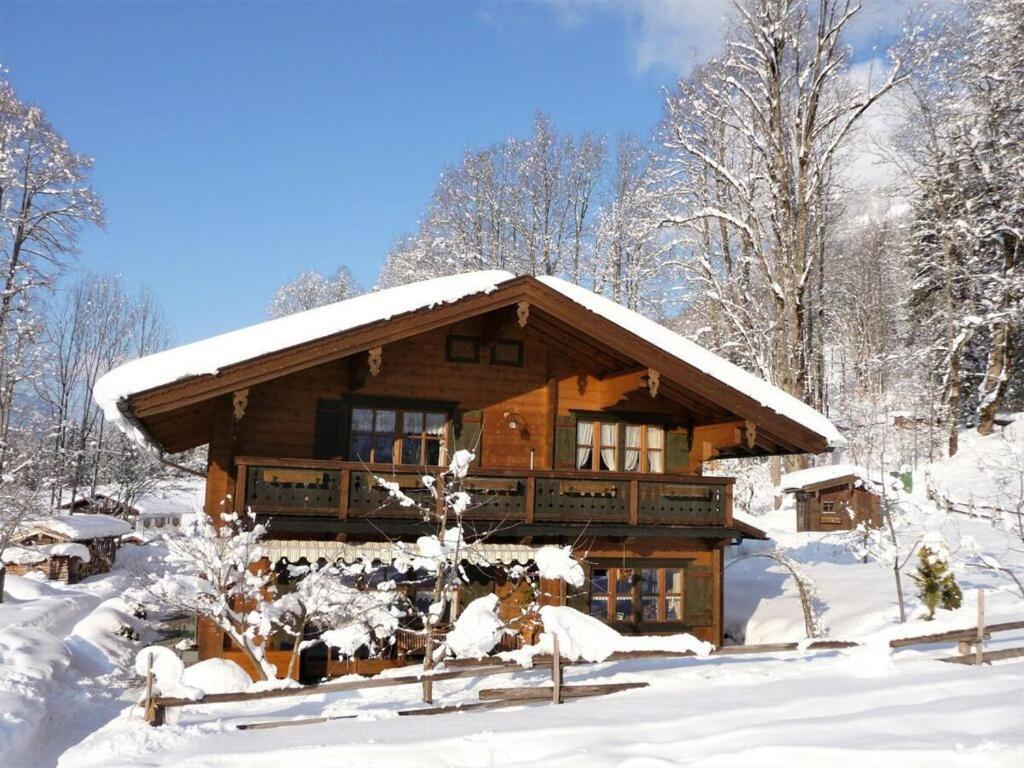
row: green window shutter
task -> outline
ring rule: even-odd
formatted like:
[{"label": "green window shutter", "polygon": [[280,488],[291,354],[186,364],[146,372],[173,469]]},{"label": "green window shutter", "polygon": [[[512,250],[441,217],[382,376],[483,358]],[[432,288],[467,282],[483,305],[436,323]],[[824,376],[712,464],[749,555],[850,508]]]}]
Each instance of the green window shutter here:
[{"label": "green window shutter", "polygon": [[692,566],[685,569],[685,622],[691,626],[710,626],[713,622],[712,595],[712,572],[710,568]]},{"label": "green window shutter", "polygon": [[667,473],[688,473],[690,453],[689,444],[689,436],[686,430],[680,431],[671,431],[666,434],[666,449],[665,467]]},{"label": "green window shutter", "polygon": [[472,410],[463,412],[455,421],[453,427],[453,451],[464,450],[473,451],[476,455],[473,464],[479,466],[483,448],[482,444],[483,410]]},{"label": "green window shutter", "polygon": [[554,468],[576,468],[576,414],[567,415],[557,415],[555,421],[554,448]]},{"label": "green window shutter", "polygon": [[319,459],[346,459],[348,454],[350,415],[351,411],[349,404],[341,400],[318,400],[317,406],[314,451],[314,458]]},{"label": "green window shutter", "polygon": [[567,599],[566,604],[570,607],[575,609],[585,614],[589,614],[590,608],[590,597],[591,565],[582,561],[580,564],[584,571],[585,578],[582,587],[576,587],[566,584]]}]

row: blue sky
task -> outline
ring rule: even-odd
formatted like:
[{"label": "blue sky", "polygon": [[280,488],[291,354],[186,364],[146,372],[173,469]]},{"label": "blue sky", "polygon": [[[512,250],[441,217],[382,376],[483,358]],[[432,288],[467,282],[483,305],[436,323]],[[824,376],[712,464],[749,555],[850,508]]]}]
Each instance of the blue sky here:
[{"label": "blue sky", "polygon": [[262,320],[275,287],[305,268],[330,272],[344,263],[368,286],[395,237],[414,228],[443,165],[458,158],[464,149],[528,132],[534,109],[547,111],[561,130],[648,133],[661,114],[661,87],[713,49],[723,2],[716,0],[637,4],[561,2],[543,3],[332,3],[2,2],[0,6],[0,58],[23,100],[40,104],[75,148],[95,157],[94,183],[107,205],[108,226],[82,237],[78,268],[122,273],[129,282],[149,285],[159,296],[181,342]]}]

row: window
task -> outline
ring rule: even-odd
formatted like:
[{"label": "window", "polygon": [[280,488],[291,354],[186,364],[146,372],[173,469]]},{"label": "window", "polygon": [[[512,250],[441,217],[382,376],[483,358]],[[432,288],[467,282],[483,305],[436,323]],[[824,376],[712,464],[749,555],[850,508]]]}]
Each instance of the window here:
[{"label": "window", "polygon": [[395,410],[357,407],[352,410],[351,456],[353,460],[371,463],[391,463],[394,459],[395,429],[397,414]]},{"label": "window", "polygon": [[[685,572],[682,567],[634,568],[596,568],[592,570],[591,581],[590,615],[603,621],[622,622],[684,622]],[[639,607],[639,617],[633,607]]]},{"label": "window", "polygon": [[444,462],[442,446],[446,431],[447,416],[444,412],[419,410],[403,410],[392,408],[364,407],[354,407],[352,411],[351,444],[350,459],[370,463],[394,463],[427,466],[437,466]]},{"label": "window", "polygon": [[524,356],[524,346],[521,341],[513,340],[498,340],[491,346],[490,360],[491,364],[496,365],[515,367],[522,367]]},{"label": "window", "polygon": [[[656,425],[629,424],[579,419],[576,428],[576,468],[598,471],[621,471],[651,473],[664,473],[665,429]],[[620,437],[622,454],[620,463]]]},{"label": "window", "polygon": [[835,511],[835,503],[831,501],[825,501],[822,505],[822,509],[823,513],[828,514],[833,514]]},{"label": "window", "polygon": [[446,360],[449,362],[457,362],[478,363],[480,360],[480,342],[479,338],[473,336],[455,335],[450,335],[446,337]]},{"label": "window", "polygon": [[442,441],[444,437],[446,420],[445,414],[437,412],[405,411],[402,415],[402,463],[432,466],[440,464]]}]

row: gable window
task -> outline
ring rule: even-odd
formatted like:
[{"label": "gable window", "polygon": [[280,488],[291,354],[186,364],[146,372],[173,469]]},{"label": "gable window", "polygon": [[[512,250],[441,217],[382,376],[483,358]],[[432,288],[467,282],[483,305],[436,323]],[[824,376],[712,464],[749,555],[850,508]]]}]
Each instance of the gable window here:
[{"label": "gable window", "polygon": [[352,412],[350,446],[350,460],[372,463],[393,463],[426,466],[437,466],[443,462],[442,445],[446,430],[447,416],[445,412],[377,407],[353,407]]},{"label": "gable window", "polygon": [[653,473],[664,473],[665,431],[661,426],[578,419],[576,430],[576,468],[597,471],[619,471]]},{"label": "gable window", "polygon": [[524,358],[524,347],[523,342],[516,340],[507,340],[503,339],[492,343],[490,355],[490,363],[494,365],[513,367],[522,367]]},{"label": "gable window", "polygon": [[478,337],[462,335],[447,335],[446,340],[446,361],[451,362],[480,363],[480,341]]}]

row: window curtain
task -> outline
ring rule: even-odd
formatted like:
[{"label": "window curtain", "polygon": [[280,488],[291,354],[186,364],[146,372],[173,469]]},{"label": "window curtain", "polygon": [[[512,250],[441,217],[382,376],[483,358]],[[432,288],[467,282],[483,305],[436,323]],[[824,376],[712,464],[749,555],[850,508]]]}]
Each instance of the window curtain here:
[{"label": "window curtain", "polygon": [[640,463],[641,426],[637,425],[625,425],[625,446],[624,467],[625,471],[638,471]]},{"label": "window curtain", "polygon": [[605,465],[611,471],[616,471],[618,468],[616,460],[617,424],[611,423],[601,423],[601,458]]},{"label": "window curtain", "polygon": [[591,457],[593,441],[593,422],[578,421],[577,426],[577,434],[576,467],[579,469],[590,469]]},{"label": "window curtain", "polygon": [[659,427],[648,427],[647,434],[648,462],[650,473],[660,473],[664,472],[664,456],[665,434],[663,429]]}]

